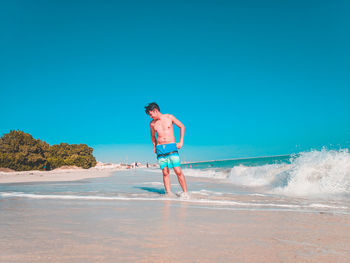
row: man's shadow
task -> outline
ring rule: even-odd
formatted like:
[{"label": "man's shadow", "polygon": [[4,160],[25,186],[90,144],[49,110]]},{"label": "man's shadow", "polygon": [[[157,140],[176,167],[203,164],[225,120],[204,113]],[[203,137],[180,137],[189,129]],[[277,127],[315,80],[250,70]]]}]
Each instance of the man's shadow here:
[{"label": "man's shadow", "polygon": [[161,194],[165,194],[165,190],[164,189],[160,189],[151,187],[145,187],[135,186],[135,188],[136,188],[150,192]]}]

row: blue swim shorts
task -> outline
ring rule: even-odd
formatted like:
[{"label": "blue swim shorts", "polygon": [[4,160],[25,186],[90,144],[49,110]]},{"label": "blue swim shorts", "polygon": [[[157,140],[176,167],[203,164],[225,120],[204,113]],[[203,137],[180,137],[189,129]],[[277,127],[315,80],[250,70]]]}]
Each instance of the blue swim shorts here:
[{"label": "blue swim shorts", "polygon": [[165,144],[157,145],[156,147],[157,159],[159,163],[160,167],[160,169],[167,167],[171,168],[178,167],[182,164],[180,164],[180,159],[176,145],[176,143],[168,143],[170,144]]}]

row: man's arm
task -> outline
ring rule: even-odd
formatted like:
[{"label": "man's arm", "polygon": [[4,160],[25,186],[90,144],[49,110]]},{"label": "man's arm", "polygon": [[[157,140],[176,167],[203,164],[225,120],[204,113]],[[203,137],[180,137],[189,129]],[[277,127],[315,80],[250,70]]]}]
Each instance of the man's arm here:
[{"label": "man's arm", "polygon": [[177,119],[172,115],[170,116],[172,116],[172,120],[174,124],[180,128],[180,141],[181,142],[177,143],[177,148],[180,149],[183,145],[185,130],[185,126]]},{"label": "man's arm", "polygon": [[152,121],[150,124],[151,135],[151,139],[154,147],[154,151],[156,154],[156,144],[157,146],[156,142],[155,131],[154,126]]}]

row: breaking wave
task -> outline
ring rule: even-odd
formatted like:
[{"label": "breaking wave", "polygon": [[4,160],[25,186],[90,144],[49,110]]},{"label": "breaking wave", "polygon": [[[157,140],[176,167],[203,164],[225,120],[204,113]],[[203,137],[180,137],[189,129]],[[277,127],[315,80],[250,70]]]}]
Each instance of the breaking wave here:
[{"label": "breaking wave", "polygon": [[270,164],[258,166],[246,166],[240,165],[227,170],[218,170],[210,169],[204,170],[186,169],[186,175],[191,176],[198,176],[218,179],[226,178],[227,182],[236,185],[248,187],[264,187],[266,192],[294,196],[315,196],[338,195],[350,195],[350,154],[348,149],[337,150],[329,150],[323,149],[319,151],[302,152],[290,160],[290,163],[278,164]]}]

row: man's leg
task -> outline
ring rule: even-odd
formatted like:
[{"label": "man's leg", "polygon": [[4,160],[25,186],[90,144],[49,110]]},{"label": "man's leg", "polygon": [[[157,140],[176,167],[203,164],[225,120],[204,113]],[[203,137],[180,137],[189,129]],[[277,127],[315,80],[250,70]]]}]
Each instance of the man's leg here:
[{"label": "man's leg", "polygon": [[168,167],[164,167],[166,168],[163,168],[162,173],[163,171],[163,180],[166,193],[167,194],[169,194],[171,192],[170,179],[170,172]]},{"label": "man's leg", "polygon": [[178,178],[178,180],[183,190],[183,192],[187,192],[187,186],[185,178],[180,167],[174,167],[174,170]]}]

